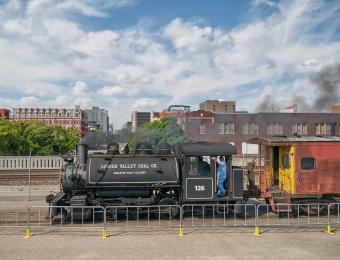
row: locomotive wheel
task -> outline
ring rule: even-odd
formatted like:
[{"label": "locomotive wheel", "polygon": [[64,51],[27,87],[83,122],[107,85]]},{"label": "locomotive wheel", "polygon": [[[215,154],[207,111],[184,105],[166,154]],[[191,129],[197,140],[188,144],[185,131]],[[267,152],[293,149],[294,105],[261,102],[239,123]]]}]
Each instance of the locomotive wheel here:
[{"label": "locomotive wheel", "polygon": [[[159,217],[162,219],[172,219],[176,218],[179,214],[179,208],[175,205],[177,205],[177,203],[174,199],[170,198],[164,198],[159,201],[158,205],[162,206],[164,205],[164,207],[159,207],[159,212],[154,214],[157,218]],[[169,207],[165,207],[167,205],[171,206]]]}]

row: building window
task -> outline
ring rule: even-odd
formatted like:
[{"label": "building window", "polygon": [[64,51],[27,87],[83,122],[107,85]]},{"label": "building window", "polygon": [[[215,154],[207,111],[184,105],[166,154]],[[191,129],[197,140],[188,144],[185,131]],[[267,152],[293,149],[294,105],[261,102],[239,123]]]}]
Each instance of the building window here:
[{"label": "building window", "polygon": [[58,113],[58,117],[61,118],[62,116],[62,112],[60,110]]},{"label": "building window", "polygon": [[234,134],[234,123],[230,122],[226,122],[224,123],[220,123],[219,126],[218,133],[221,134]]},{"label": "building window", "polygon": [[338,123],[336,129],[336,133],[334,133],[338,136],[340,136],[340,123]]},{"label": "building window", "polygon": [[282,124],[278,123],[272,123],[267,126],[267,134],[272,135],[282,135],[283,133],[283,128]]},{"label": "building window", "polygon": [[217,110],[216,109],[216,105],[213,105],[213,111]]},{"label": "building window", "polygon": [[292,125],[292,134],[305,135],[307,135],[307,124],[305,123],[297,123]]},{"label": "building window", "polygon": [[205,125],[203,120],[200,124],[199,128],[200,134],[205,134]]},{"label": "building window", "polygon": [[225,105],[225,111],[228,111],[228,107],[229,106]]},{"label": "building window", "polygon": [[258,124],[254,123],[247,123],[242,125],[242,134],[257,135],[258,135]]},{"label": "building window", "polygon": [[70,119],[70,111],[67,111],[66,115],[68,119],[69,117]]},{"label": "building window", "polygon": [[301,169],[306,170],[311,170],[315,168],[315,159],[312,157],[305,157],[301,158]]},{"label": "building window", "polygon": [[319,123],[317,124],[316,125],[315,134],[318,135],[331,135],[331,124],[323,123]]}]

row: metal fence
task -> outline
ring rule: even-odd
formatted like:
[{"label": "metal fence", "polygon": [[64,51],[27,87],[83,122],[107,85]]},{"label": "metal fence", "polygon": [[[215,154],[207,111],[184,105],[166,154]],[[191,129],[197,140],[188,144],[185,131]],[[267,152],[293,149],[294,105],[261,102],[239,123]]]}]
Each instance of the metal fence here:
[{"label": "metal fence", "polygon": [[268,229],[298,227],[325,227],[328,234],[334,234],[334,226],[340,225],[340,203],[315,203],[313,204],[277,204],[275,213],[271,210],[271,206],[264,204],[257,205],[251,204],[199,204],[169,205],[135,206],[111,206],[107,207],[95,206],[41,206],[19,207],[0,207],[0,228],[26,228],[26,238],[30,238],[32,229],[45,228],[67,228],[88,229],[93,228],[101,231],[103,240],[107,238],[110,231],[116,230],[123,231],[134,231],[140,228],[147,230],[155,230],[174,229],[178,230],[180,236],[185,236],[185,230],[199,230],[205,228],[219,230],[227,230],[233,228],[251,228],[258,237],[263,229]]},{"label": "metal fence", "polygon": [[198,228],[225,227],[254,227],[256,223],[256,205],[250,204],[199,204],[201,205],[193,204],[186,204],[182,206],[183,217],[182,218],[183,228]]}]

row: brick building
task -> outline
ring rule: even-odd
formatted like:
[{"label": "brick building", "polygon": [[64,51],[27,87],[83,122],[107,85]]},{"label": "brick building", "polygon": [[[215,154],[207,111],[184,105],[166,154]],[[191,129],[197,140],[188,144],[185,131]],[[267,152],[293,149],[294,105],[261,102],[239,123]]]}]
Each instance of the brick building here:
[{"label": "brick building", "polygon": [[0,108],[0,118],[2,118],[9,119],[10,111],[10,110],[2,108]]},{"label": "brick building", "polygon": [[54,126],[59,125],[65,128],[74,128],[78,130],[81,136],[83,136],[87,133],[86,118],[85,111],[81,110],[79,106],[75,106],[75,109],[69,109],[61,108],[63,109],[53,108],[13,108],[13,111],[11,119],[13,121],[38,121],[49,126]]},{"label": "brick building", "polygon": [[340,106],[332,106],[331,109],[331,113],[340,113]]},{"label": "brick building", "polygon": [[219,113],[232,113],[236,111],[236,106],[235,101],[214,100],[213,100],[207,100],[201,103],[200,102],[199,109],[201,110]]},{"label": "brick building", "polygon": [[257,149],[256,145],[248,143],[249,139],[260,136],[265,137],[278,135],[285,136],[299,135],[306,136],[317,136],[333,135],[340,136],[340,113],[214,113],[207,111],[200,110],[187,113],[178,114],[177,121],[185,132],[193,142],[203,141],[208,142],[229,142],[235,145],[239,154],[248,154],[257,153]]}]

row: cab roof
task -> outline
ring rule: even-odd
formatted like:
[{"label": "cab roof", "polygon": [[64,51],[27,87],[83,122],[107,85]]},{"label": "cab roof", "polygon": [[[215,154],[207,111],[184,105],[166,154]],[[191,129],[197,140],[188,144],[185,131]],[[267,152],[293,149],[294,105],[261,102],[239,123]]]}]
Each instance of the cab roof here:
[{"label": "cab roof", "polygon": [[183,154],[188,155],[209,155],[213,156],[224,155],[232,155],[237,153],[236,149],[232,144],[228,143],[207,143],[202,142],[198,143],[181,144],[182,152]]}]

